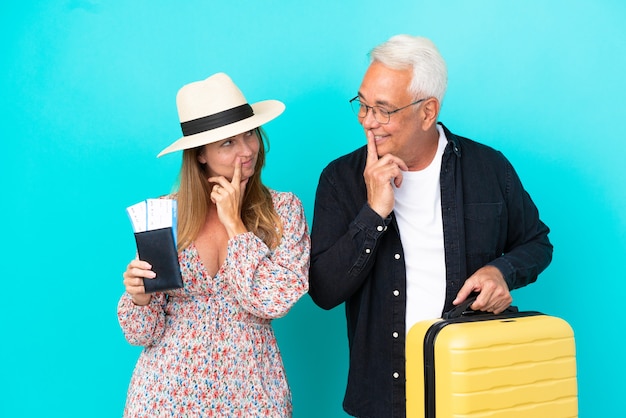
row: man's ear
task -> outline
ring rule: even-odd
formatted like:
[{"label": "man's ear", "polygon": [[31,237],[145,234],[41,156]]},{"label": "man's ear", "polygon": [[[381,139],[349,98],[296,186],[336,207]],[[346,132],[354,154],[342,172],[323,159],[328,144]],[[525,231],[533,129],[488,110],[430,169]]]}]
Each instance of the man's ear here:
[{"label": "man's ear", "polygon": [[423,129],[427,130],[437,122],[438,115],[440,110],[440,104],[439,100],[434,97],[429,97],[422,105],[422,110],[424,115],[423,122]]}]

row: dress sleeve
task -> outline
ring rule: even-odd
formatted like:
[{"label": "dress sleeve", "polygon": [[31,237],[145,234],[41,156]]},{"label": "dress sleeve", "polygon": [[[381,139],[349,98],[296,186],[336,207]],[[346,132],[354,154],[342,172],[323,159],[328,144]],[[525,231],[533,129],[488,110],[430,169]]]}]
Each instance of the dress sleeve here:
[{"label": "dress sleeve", "polygon": [[134,304],[130,295],[126,291],[119,300],[117,313],[119,322],[126,339],[131,345],[146,346],[151,346],[162,336],[165,325],[165,312],[164,308],[167,302],[165,294],[158,292],[153,294],[150,303],[144,306],[139,306]]},{"label": "dress sleeve", "polygon": [[310,254],[310,238],[302,204],[293,193],[277,193],[274,197],[274,206],[282,222],[283,234],[280,244],[274,250],[270,250],[262,240],[251,232],[240,234],[230,240],[228,244],[228,251],[224,273],[229,284],[234,291],[236,298],[245,310],[258,317],[269,319],[283,317],[299,299],[303,295],[308,291],[308,273]]}]

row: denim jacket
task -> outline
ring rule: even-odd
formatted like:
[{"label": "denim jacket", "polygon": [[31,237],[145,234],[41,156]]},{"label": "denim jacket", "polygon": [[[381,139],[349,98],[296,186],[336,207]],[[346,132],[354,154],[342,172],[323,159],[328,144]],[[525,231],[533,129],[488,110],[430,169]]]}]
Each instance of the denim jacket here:
[{"label": "denim jacket", "polygon": [[[397,224],[393,213],[384,220],[368,206],[366,188],[363,177],[367,152],[365,146],[330,163],[322,172],[317,189],[311,235],[310,295],[316,304],[327,310],[345,302],[350,359],[348,381],[343,405],[346,412],[357,417],[405,417],[405,333],[406,289],[404,255]],[[446,268],[446,297],[442,312],[452,309],[452,302],[466,278],[485,265],[495,266],[502,272],[510,290],[532,283],[552,260],[552,246],[548,238],[549,229],[540,219],[537,209],[510,163],[501,153],[487,146],[453,134],[442,125],[448,142],[443,155],[440,176],[441,199]]]}]

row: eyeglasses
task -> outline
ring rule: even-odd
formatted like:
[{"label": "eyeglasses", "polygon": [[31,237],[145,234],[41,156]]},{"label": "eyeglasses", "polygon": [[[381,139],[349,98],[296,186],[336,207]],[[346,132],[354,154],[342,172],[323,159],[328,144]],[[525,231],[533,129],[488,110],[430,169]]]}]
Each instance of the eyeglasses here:
[{"label": "eyeglasses", "polygon": [[416,104],[418,104],[427,99],[425,98],[421,99],[407,105],[403,107],[390,111],[386,110],[379,106],[369,106],[361,102],[359,96],[356,96],[349,101],[351,105],[353,111],[358,118],[362,119],[366,117],[369,109],[372,109],[374,119],[380,124],[388,124],[390,120],[391,115]]}]

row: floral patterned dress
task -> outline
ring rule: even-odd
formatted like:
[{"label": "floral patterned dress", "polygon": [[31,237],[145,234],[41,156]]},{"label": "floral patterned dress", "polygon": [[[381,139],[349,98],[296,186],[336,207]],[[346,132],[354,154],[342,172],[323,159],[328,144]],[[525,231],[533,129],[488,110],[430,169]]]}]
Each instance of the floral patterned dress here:
[{"label": "floral patterned dress", "polygon": [[133,373],[128,391],[124,417],[290,417],[292,413],[291,396],[278,346],[271,325],[271,320],[285,315],[301,296],[308,291],[308,274],[310,241],[302,204],[294,194],[271,191],[275,208],[284,225],[281,244],[273,250],[268,249],[264,242],[251,232],[239,235],[229,240],[226,260],[214,277],[209,277],[193,243],[178,255],[184,284],[182,289],[153,294],[151,301],[147,306],[136,306],[128,293],[123,294],[118,305],[118,319],[125,336],[131,344],[144,346]]}]

